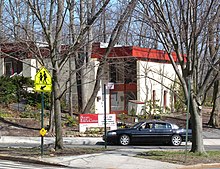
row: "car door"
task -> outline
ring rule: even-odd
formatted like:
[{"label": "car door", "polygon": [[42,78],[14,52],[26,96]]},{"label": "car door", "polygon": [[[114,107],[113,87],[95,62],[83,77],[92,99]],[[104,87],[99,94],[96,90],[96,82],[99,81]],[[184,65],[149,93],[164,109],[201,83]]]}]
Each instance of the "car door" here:
[{"label": "car door", "polygon": [[173,134],[172,127],[169,123],[160,122],[156,122],[154,126],[154,130],[156,137],[156,139],[155,140],[161,143],[162,142],[169,142],[172,135]]},{"label": "car door", "polygon": [[142,143],[153,142],[155,138],[154,125],[154,124],[150,122],[145,122],[147,123],[144,123],[138,128],[137,129],[134,133],[133,131],[132,138],[133,142],[136,143]]}]

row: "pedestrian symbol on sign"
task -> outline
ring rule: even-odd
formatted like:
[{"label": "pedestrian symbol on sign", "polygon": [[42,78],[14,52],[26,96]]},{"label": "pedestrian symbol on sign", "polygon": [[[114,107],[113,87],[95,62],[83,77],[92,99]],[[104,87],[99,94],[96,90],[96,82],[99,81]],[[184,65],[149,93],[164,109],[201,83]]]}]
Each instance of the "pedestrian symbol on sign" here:
[{"label": "pedestrian symbol on sign", "polygon": [[45,84],[46,86],[47,82],[47,75],[46,71],[44,71],[42,72],[44,73],[40,72],[40,78],[39,76],[40,80],[40,83]]},{"label": "pedestrian symbol on sign", "polygon": [[42,67],[37,73],[35,76],[35,91],[42,92],[51,92],[52,88],[52,80],[51,76],[49,72],[46,68]]}]

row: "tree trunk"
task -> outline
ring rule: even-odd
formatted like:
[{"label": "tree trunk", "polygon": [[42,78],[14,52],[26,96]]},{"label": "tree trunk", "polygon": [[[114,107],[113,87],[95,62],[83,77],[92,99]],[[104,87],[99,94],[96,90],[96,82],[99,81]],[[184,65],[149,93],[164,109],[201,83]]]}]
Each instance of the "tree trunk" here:
[{"label": "tree trunk", "polygon": [[94,102],[98,92],[100,88],[100,78],[102,74],[103,70],[103,66],[101,66],[103,65],[99,66],[97,71],[96,80],[92,95],[91,96],[88,101],[86,106],[83,111],[83,113],[88,112],[89,112]]},{"label": "tree trunk", "polygon": [[219,102],[220,104],[220,99],[219,95],[220,91],[220,87],[219,80],[218,80],[214,83],[213,98],[213,106],[212,110],[208,124],[209,125],[213,127],[219,127],[219,118],[220,106]]},{"label": "tree trunk", "polygon": [[55,113],[54,111],[55,115],[54,113],[55,121],[55,130],[56,134],[55,147],[56,151],[58,149],[63,149],[63,140],[62,133],[61,116],[61,109],[60,94],[60,90],[58,82],[58,79],[59,75],[58,77],[57,72],[56,70],[59,70],[57,69],[53,70],[53,78],[54,82],[53,83],[54,95],[54,99],[55,107],[54,105]]},{"label": "tree trunk", "polygon": [[75,62],[76,70],[79,70],[76,73],[76,79],[77,87],[78,103],[78,113],[80,114],[82,111],[83,104],[82,101],[83,103],[82,98],[82,80],[81,76],[82,78],[81,70],[80,70],[82,66],[80,56],[79,56],[80,54],[76,52],[75,53]]},{"label": "tree trunk", "polygon": [[59,64],[58,62],[61,57],[60,55],[61,51],[60,52],[62,43],[61,41],[62,37],[62,31],[61,31],[63,19],[64,3],[62,0],[57,0],[57,5],[58,3],[57,10],[57,14],[56,33],[56,38],[54,44],[55,47],[54,54],[55,59],[53,61],[52,59],[53,69],[53,77],[54,83],[53,81],[54,89],[54,94],[55,112],[55,128],[56,134],[55,149],[63,149],[63,139],[62,134],[61,115],[61,90],[59,82],[60,81],[59,76],[60,78],[60,69]]},{"label": "tree trunk", "polygon": [[[75,0],[70,0],[66,1],[69,3],[69,18],[70,24],[69,29],[70,37],[69,41],[69,45],[72,45],[74,42],[75,38],[74,33],[75,33],[74,22],[74,10]],[[72,92],[73,78],[74,78],[73,75],[73,66],[72,68],[73,61],[73,57],[74,56],[70,55],[69,60],[69,115],[72,116],[73,116],[73,96]]]},{"label": "tree trunk", "polygon": [[203,137],[202,130],[203,132],[202,119],[202,114],[201,109],[199,109],[198,105],[195,98],[194,98],[192,94],[191,93],[190,109],[190,113],[192,118],[191,118],[192,136],[192,145],[191,152],[194,152],[205,153],[205,151],[203,141]]},{"label": "tree trunk", "polygon": [[68,95],[69,102],[68,107],[69,105],[69,115],[72,116],[73,116],[73,102],[72,87],[73,82],[72,67],[72,61],[71,63],[72,58],[70,55],[69,62],[69,91],[68,89],[69,93],[69,97]]},{"label": "tree trunk", "polygon": [[54,102],[54,93],[52,90],[51,97],[51,103],[50,110],[51,108],[50,112],[49,127],[48,131],[49,129],[49,132],[54,133],[54,111],[55,113],[54,109],[54,105],[55,107]]}]

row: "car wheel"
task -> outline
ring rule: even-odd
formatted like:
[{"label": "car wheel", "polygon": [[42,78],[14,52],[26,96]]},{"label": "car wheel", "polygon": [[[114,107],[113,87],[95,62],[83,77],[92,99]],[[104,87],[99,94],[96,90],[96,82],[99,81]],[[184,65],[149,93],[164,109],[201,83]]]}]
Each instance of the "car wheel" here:
[{"label": "car wheel", "polygon": [[171,139],[171,144],[175,146],[179,146],[182,142],[182,139],[180,135],[173,135]]},{"label": "car wheel", "polygon": [[130,137],[128,135],[124,134],[125,135],[121,135],[119,139],[119,143],[124,146],[129,145],[130,141]]}]

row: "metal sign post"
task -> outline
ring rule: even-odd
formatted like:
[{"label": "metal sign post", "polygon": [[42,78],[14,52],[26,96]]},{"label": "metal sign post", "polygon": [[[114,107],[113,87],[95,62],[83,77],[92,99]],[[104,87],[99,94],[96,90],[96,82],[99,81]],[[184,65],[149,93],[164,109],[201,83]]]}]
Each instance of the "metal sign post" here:
[{"label": "metal sign post", "polygon": [[107,127],[106,112],[106,89],[111,90],[109,89],[114,89],[114,83],[109,82],[106,87],[106,84],[104,84],[104,129],[105,135],[104,133],[105,137],[105,148],[107,148]]},{"label": "metal sign post", "polygon": [[[44,127],[44,92],[42,92],[41,95],[41,131]],[[43,156],[43,149],[44,141],[44,137],[41,133],[41,156]]]},{"label": "metal sign post", "polygon": [[104,125],[105,139],[105,148],[107,148],[107,132],[106,119],[106,84],[104,84]]},{"label": "metal sign post", "polygon": [[37,92],[41,92],[41,128],[40,132],[41,138],[41,156],[43,156],[43,149],[44,141],[44,137],[46,134],[47,130],[44,129],[44,92],[51,92],[52,90],[52,80],[51,76],[49,72],[46,68],[42,67],[41,68],[36,74],[35,77],[35,91]]}]

